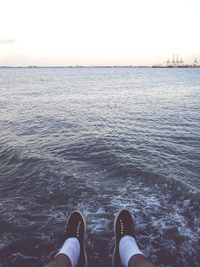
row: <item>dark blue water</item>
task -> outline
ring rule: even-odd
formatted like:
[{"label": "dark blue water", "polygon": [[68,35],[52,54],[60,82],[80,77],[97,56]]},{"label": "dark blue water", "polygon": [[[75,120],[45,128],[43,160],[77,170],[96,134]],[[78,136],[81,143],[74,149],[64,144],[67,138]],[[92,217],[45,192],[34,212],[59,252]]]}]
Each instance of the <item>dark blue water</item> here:
[{"label": "dark blue water", "polygon": [[39,267],[53,257],[59,247],[67,215],[74,209],[82,210],[87,222],[87,249],[89,260],[89,266],[111,266],[111,259],[114,243],[112,224],[115,213],[121,208],[127,207],[134,215],[139,245],[148,258],[157,265],[170,267],[199,266],[200,198],[200,69],[101,68],[48,68],[34,69],[18,68],[6,69],[0,68],[0,267],[27,267],[31,266]]}]

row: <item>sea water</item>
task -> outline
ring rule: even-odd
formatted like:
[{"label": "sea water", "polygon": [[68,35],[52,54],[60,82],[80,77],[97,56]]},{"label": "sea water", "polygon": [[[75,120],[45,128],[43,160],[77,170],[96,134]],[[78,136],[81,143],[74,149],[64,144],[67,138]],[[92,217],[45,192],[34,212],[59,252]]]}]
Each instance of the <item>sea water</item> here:
[{"label": "sea water", "polygon": [[67,215],[74,210],[80,210],[84,215],[87,222],[87,252],[90,266],[111,266],[112,251],[114,246],[113,217],[120,208],[127,208],[133,213],[137,237],[139,246],[149,259],[159,266],[182,267],[186,266],[190,267],[199,266],[200,198],[200,69],[102,68],[82,68],[0,68],[0,266],[9,267],[18,267],[41,266],[53,257],[60,245],[59,240],[63,233]]}]

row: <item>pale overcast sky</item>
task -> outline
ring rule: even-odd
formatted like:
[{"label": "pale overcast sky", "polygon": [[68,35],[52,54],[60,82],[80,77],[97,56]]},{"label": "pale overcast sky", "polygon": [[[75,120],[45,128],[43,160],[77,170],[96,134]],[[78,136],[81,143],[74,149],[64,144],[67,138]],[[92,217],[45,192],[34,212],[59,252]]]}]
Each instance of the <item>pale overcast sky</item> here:
[{"label": "pale overcast sky", "polygon": [[50,65],[145,65],[157,63],[161,63],[165,64],[167,58],[171,58],[172,54],[178,54],[183,58],[186,63],[191,63],[196,56],[200,63],[200,36],[199,32],[200,24],[200,0],[0,0],[0,65],[39,65],[43,66]]}]

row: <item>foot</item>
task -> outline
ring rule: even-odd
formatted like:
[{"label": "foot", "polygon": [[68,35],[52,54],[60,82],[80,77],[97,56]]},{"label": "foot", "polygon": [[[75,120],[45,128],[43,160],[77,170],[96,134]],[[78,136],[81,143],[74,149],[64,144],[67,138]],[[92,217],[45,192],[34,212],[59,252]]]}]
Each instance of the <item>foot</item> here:
[{"label": "foot", "polygon": [[135,237],[135,234],[133,221],[131,213],[127,210],[126,209],[122,209],[116,216],[114,222],[115,243],[115,246],[113,256],[113,266],[116,267],[123,267],[123,265],[120,258],[119,247],[119,245],[121,238],[127,235],[134,237]]},{"label": "foot", "polygon": [[65,234],[65,239],[67,239],[71,237],[77,238],[80,244],[80,253],[77,265],[77,267],[86,267],[87,265],[87,258],[85,248],[85,240],[86,224],[84,219],[80,212],[77,211],[73,211],[70,215],[67,222]]}]

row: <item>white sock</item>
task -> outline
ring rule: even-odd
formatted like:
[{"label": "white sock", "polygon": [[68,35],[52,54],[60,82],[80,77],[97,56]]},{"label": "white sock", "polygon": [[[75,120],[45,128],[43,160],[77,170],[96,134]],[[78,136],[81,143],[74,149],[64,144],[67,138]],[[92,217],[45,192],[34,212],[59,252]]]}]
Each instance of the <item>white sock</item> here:
[{"label": "white sock", "polygon": [[66,255],[70,259],[72,267],[75,267],[77,265],[79,256],[80,254],[80,245],[78,239],[73,237],[69,237],[64,243],[60,250],[56,255],[62,254]]},{"label": "white sock", "polygon": [[140,254],[144,255],[143,254],[139,249],[134,238],[132,236],[128,235],[122,237],[119,244],[119,251],[120,257],[122,264],[126,267],[128,267],[128,264],[130,259],[133,255]]}]

